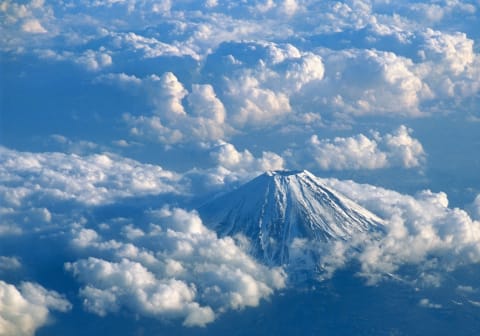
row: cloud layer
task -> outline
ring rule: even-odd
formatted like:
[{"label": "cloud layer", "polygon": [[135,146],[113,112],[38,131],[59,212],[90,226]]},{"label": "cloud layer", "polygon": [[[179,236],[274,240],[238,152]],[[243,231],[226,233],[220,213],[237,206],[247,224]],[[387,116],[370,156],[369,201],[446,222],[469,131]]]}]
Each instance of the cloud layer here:
[{"label": "cloud layer", "polygon": [[4,206],[18,206],[26,203],[26,200],[40,194],[42,198],[49,197],[58,200],[79,202],[88,205],[95,205],[109,203],[120,198],[153,194],[170,193],[179,193],[182,189],[175,184],[181,178],[175,173],[154,165],[142,164],[136,161],[116,156],[112,154],[98,154],[86,156],[79,156],[74,154],[54,153],[41,153],[21,152],[10,150],[4,147],[0,147],[0,177],[4,185],[0,190]]},{"label": "cloud layer", "polygon": [[19,287],[12,285],[0,280],[0,334],[7,336],[24,336],[33,335],[38,328],[46,324],[50,315],[50,311],[68,312],[71,308],[71,304],[56,292],[47,290],[41,286],[35,283],[27,282],[21,283]]},{"label": "cloud layer", "polygon": [[333,139],[320,139],[314,134],[307,143],[305,155],[316,163],[317,167],[323,170],[334,170],[377,169],[392,166],[407,168],[420,167],[425,160],[425,152],[420,142],[416,139],[410,136],[411,130],[402,125],[394,132],[390,134],[381,135],[377,132],[372,134],[372,139],[362,134],[347,138],[337,137]]},{"label": "cloud layer", "polygon": [[341,242],[336,243],[331,250],[331,254],[327,256],[326,269],[335,269],[349,260],[358,260],[361,265],[361,274],[373,283],[393,273],[402,274],[401,268],[409,265],[418,267],[414,277],[405,279],[416,283],[424,281],[429,285],[439,285],[439,283],[427,283],[433,279],[428,277],[434,274],[433,280],[441,281],[443,273],[466,264],[475,265],[480,259],[480,222],[470,217],[467,212],[458,208],[449,208],[447,196],[444,192],[434,193],[428,190],[423,191],[414,196],[401,194],[397,192],[369,185],[359,184],[349,181],[341,181],[332,179],[324,181],[330,186],[350,197],[366,208],[386,219],[386,234],[381,236],[361,236],[355,241],[345,243]]},{"label": "cloud layer", "polygon": [[[97,80],[133,89],[149,102],[150,111],[129,111],[124,118],[132,136],[169,145],[187,142],[224,140],[240,131],[276,126],[291,127],[349,124],[360,118],[378,116],[412,118],[457,110],[466,113],[472,113],[469,108],[480,88],[479,57],[474,48],[479,36],[470,28],[478,23],[478,4],[474,2],[452,3],[448,1],[437,4],[414,2],[409,5],[369,1],[349,1],[319,4],[315,1],[285,1],[281,3],[253,1],[239,3],[208,1],[201,4],[146,1],[83,1],[75,4],[51,3],[36,0],[21,4],[5,0],[0,8],[5,18],[3,26],[11,37],[0,40],[0,50],[17,54],[33,53],[39,59],[73,63],[93,73]],[[148,70],[130,67],[130,62],[156,60]],[[175,61],[181,61],[182,67],[168,66]]]},{"label": "cloud layer", "polygon": [[101,316],[126,308],[135,313],[164,318],[181,318],[185,326],[202,326],[213,321],[217,315],[228,309],[240,309],[250,306],[257,306],[260,300],[271,295],[273,291],[284,287],[286,278],[281,269],[270,269],[257,263],[239,247],[231,237],[219,238],[205,227],[196,213],[176,208],[163,208],[149,214],[151,221],[146,231],[131,224],[124,227],[125,241],[105,240],[93,229],[81,228],[74,233],[72,244],[87,253],[98,256],[67,263],[65,266],[84,286],[80,291],[86,309]]},{"label": "cloud layer", "polygon": [[[374,184],[399,185],[405,190],[447,190],[454,207],[449,206],[446,193],[423,191],[408,195],[383,188],[331,179],[324,182],[386,219],[385,235],[360,236],[355,240],[320,247],[326,278],[349,263],[360,264],[360,274],[372,284],[389,277],[412,283],[439,286],[444,273],[479,261],[480,196],[462,210],[479,192],[476,171],[480,93],[480,3],[476,0],[401,1],[357,0],[333,1],[300,0],[194,1],[148,0],[84,0],[80,1],[0,0],[0,66],[3,70],[0,153],[0,335],[31,335],[48,322],[52,311],[69,311],[70,305],[55,287],[34,278],[47,267],[27,262],[32,253],[30,240],[43,252],[60,245],[66,251],[55,261],[77,289],[87,311],[102,316],[120,313],[178,320],[188,326],[205,326],[226,311],[254,306],[286,285],[282,270],[265,268],[247,255],[245,237],[220,238],[205,227],[192,208],[212,195],[232,189],[266,170],[309,169],[316,174],[356,177]],[[427,309],[444,307],[434,299],[424,298],[414,303]],[[458,292],[469,293],[477,289],[461,283]],[[313,247],[297,240],[298,253]]]}]

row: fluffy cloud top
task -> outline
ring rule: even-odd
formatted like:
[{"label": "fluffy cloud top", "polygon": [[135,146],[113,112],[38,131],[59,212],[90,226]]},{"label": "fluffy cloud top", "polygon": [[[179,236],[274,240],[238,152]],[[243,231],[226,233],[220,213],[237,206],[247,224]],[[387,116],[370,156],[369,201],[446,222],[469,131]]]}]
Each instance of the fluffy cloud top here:
[{"label": "fluffy cloud top", "polygon": [[370,138],[362,134],[345,138],[339,137],[332,139],[319,139],[316,135],[312,136],[307,143],[306,152],[307,157],[313,159],[317,166],[324,170],[367,169],[373,169],[384,168],[393,166],[407,168],[419,167],[425,161],[425,153],[421,144],[417,139],[411,137],[411,130],[402,125],[397,130],[390,134],[381,135],[378,133],[373,133],[373,137]]},{"label": "fluffy cloud top", "polygon": [[126,89],[132,89],[139,90],[147,96],[152,109],[151,114],[137,116],[129,114],[124,114],[124,121],[131,127],[130,131],[132,135],[166,144],[216,140],[222,138],[230,131],[230,127],[225,124],[226,112],[224,105],[217,96],[212,85],[206,84],[193,84],[190,93],[172,72],[168,72],[160,76],[152,75],[142,79],[122,73],[105,75],[98,78],[96,82],[118,83]]},{"label": "fluffy cloud top", "polygon": [[[270,128],[274,125],[292,126],[317,125],[318,120],[336,123],[349,123],[366,116],[415,117],[454,110],[468,111],[468,102],[475,98],[480,87],[479,58],[475,50],[475,33],[462,32],[471,26],[454,16],[468,15],[468,23],[478,23],[477,5],[446,2],[443,6],[416,2],[410,6],[373,1],[325,3],[291,1],[275,2],[208,2],[200,4],[147,1],[83,1],[77,4],[49,3],[33,1],[21,4],[5,1],[0,8],[5,17],[5,27],[11,37],[0,40],[1,50],[26,53],[30,50],[42,59],[73,62],[90,71],[114,78],[115,74],[104,74],[109,71],[135,78],[136,90],[152,104],[150,113],[130,113],[125,118],[133,136],[170,145],[189,142],[213,142],[229,138],[239,130],[248,133],[251,129]],[[128,66],[140,60],[167,64],[155,73],[156,67],[149,68],[152,76],[145,76],[145,69]],[[180,82],[176,69],[167,65],[176,60],[185,61]],[[424,13],[431,21],[420,20],[417,13]],[[457,27],[460,32],[451,32],[451,26]]]},{"label": "fluffy cloud top", "polygon": [[414,196],[404,195],[394,191],[368,185],[363,185],[348,181],[340,181],[332,179],[323,181],[348,196],[367,208],[386,219],[386,234],[380,237],[370,236],[360,236],[357,241],[347,242],[338,242],[330,251],[327,257],[325,266],[335,268],[351,258],[359,261],[362,269],[360,274],[374,283],[388,274],[395,273],[404,266],[411,265],[418,266],[421,271],[417,274],[418,278],[404,279],[415,283],[424,282],[428,285],[436,285],[429,275],[455,268],[462,265],[478,263],[480,259],[480,222],[473,219],[463,210],[456,208],[449,208],[446,193],[434,193],[428,190],[421,192]]},{"label": "fluffy cloud top", "polygon": [[0,188],[1,196],[5,206],[19,206],[28,198],[40,194],[44,197],[73,201],[89,205],[95,205],[109,203],[116,199],[125,197],[167,193],[177,193],[182,191],[176,184],[180,177],[175,173],[165,170],[158,166],[143,164],[129,159],[117,157],[112,154],[98,154],[87,156],[79,156],[74,154],[52,153],[41,153],[19,152],[0,147],[0,178],[4,185]]},{"label": "fluffy cloud top", "polygon": [[1,280],[0,281],[0,334],[6,336],[24,336],[33,335],[38,328],[46,324],[51,310],[66,312],[71,309],[71,304],[56,292],[47,290],[38,284],[27,282],[22,283],[18,288]]},{"label": "fluffy cloud top", "polygon": [[182,318],[185,326],[202,326],[213,321],[218,314],[228,309],[239,309],[249,306],[257,306],[260,300],[272,294],[274,290],[285,287],[285,276],[281,269],[270,269],[259,264],[236,244],[232,237],[218,238],[216,234],[205,227],[196,213],[178,209],[163,208],[150,214],[152,221],[147,231],[130,225],[129,231],[135,230],[137,234],[128,236],[132,242],[105,241],[94,230],[82,228],[75,231],[72,245],[98,256],[79,260],[65,265],[85,286],[80,291],[86,309],[102,316],[126,308],[133,312],[149,316],[172,318]]},{"label": "fluffy cloud top", "polygon": [[228,189],[243,183],[268,170],[281,170],[285,168],[286,163],[282,156],[270,151],[263,151],[260,156],[256,156],[247,149],[242,151],[237,149],[234,145],[223,141],[220,141],[211,148],[209,148],[209,154],[213,167],[202,169],[195,168],[188,171],[184,174],[184,181],[188,181],[193,191],[199,194],[217,192],[223,188]]}]

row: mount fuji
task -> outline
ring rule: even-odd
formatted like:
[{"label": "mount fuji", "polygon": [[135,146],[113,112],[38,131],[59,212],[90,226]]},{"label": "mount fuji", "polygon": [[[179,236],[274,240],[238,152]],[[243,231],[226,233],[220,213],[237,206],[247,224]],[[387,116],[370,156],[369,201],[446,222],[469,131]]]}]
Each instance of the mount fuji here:
[{"label": "mount fuji", "polygon": [[323,180],[306,171],[268,171],[233,191],[223,195],[201,206],[198,211],[205,224],[214,230],[221,236],[236,236],[241,235],[248,238],[248,250],[255,257],[270,266],[285,266],[289,269],[312,271],[318,270],[322,247],[339,240],[348,241],[358,234],[382,231],[384,227],[383,220],[340,193],[326,186]]}]

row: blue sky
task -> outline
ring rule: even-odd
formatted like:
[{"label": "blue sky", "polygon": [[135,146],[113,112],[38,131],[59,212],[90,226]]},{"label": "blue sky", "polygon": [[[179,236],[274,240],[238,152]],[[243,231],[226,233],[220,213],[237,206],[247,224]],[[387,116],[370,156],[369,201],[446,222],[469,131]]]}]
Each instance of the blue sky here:
[{"label": "blue sky", "polygon": [[[224,312],[256,306],[285,287],[286,276],[281,269],[264,266],[248,255],[237,240],[218,237],[206,227],[193,209],[216,194],[230,190],[267,170],[304,169],[329,180],[331,185],[392,223],[389,237],[377,246],[373,241],[361,255],[347,255],[363,264],[361,274],[367,285],[381,280],[383,274],[396,272],[405,264],[419,265],[440,282],[443,269],[432,266],[431,255],[450,256],[447,269],[478,263],[480,256],[480,94],[480,2],[453,0],[391,2],[386,0],[318,1],[304,0],[188,1],[152,0],[6,1],[0,3],[0,334],[25,335],[67,324],[72,319],[118,318],[119,314],[172,321],[186,327],[212,325]],[[418,305],[426,309],[436,307],[426,299]],[[477,289],[473,284],[457,283],[463,288]],[[403,251],[406,246],[419,246],[408,254]]]}]

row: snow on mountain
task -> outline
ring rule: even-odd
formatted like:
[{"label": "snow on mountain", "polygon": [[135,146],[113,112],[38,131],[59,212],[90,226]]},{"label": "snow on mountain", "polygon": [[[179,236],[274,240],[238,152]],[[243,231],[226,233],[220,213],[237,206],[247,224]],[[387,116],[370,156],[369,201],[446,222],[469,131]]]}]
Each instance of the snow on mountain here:
[{"label": "snow on mountain", "polygon": [[240,234],[248,239],[250,253],[269,265],[284,265],[290,268],[312,271],[318,269],[322,246],[340,240],[348,240],[359,233],[383,230],[383,222],[380,218],[324,184],[321,179],[306,171],[268,171],[235,190],[211,201],[198,209],[204,223],[222,236],[228,235],[235,236]]}]

